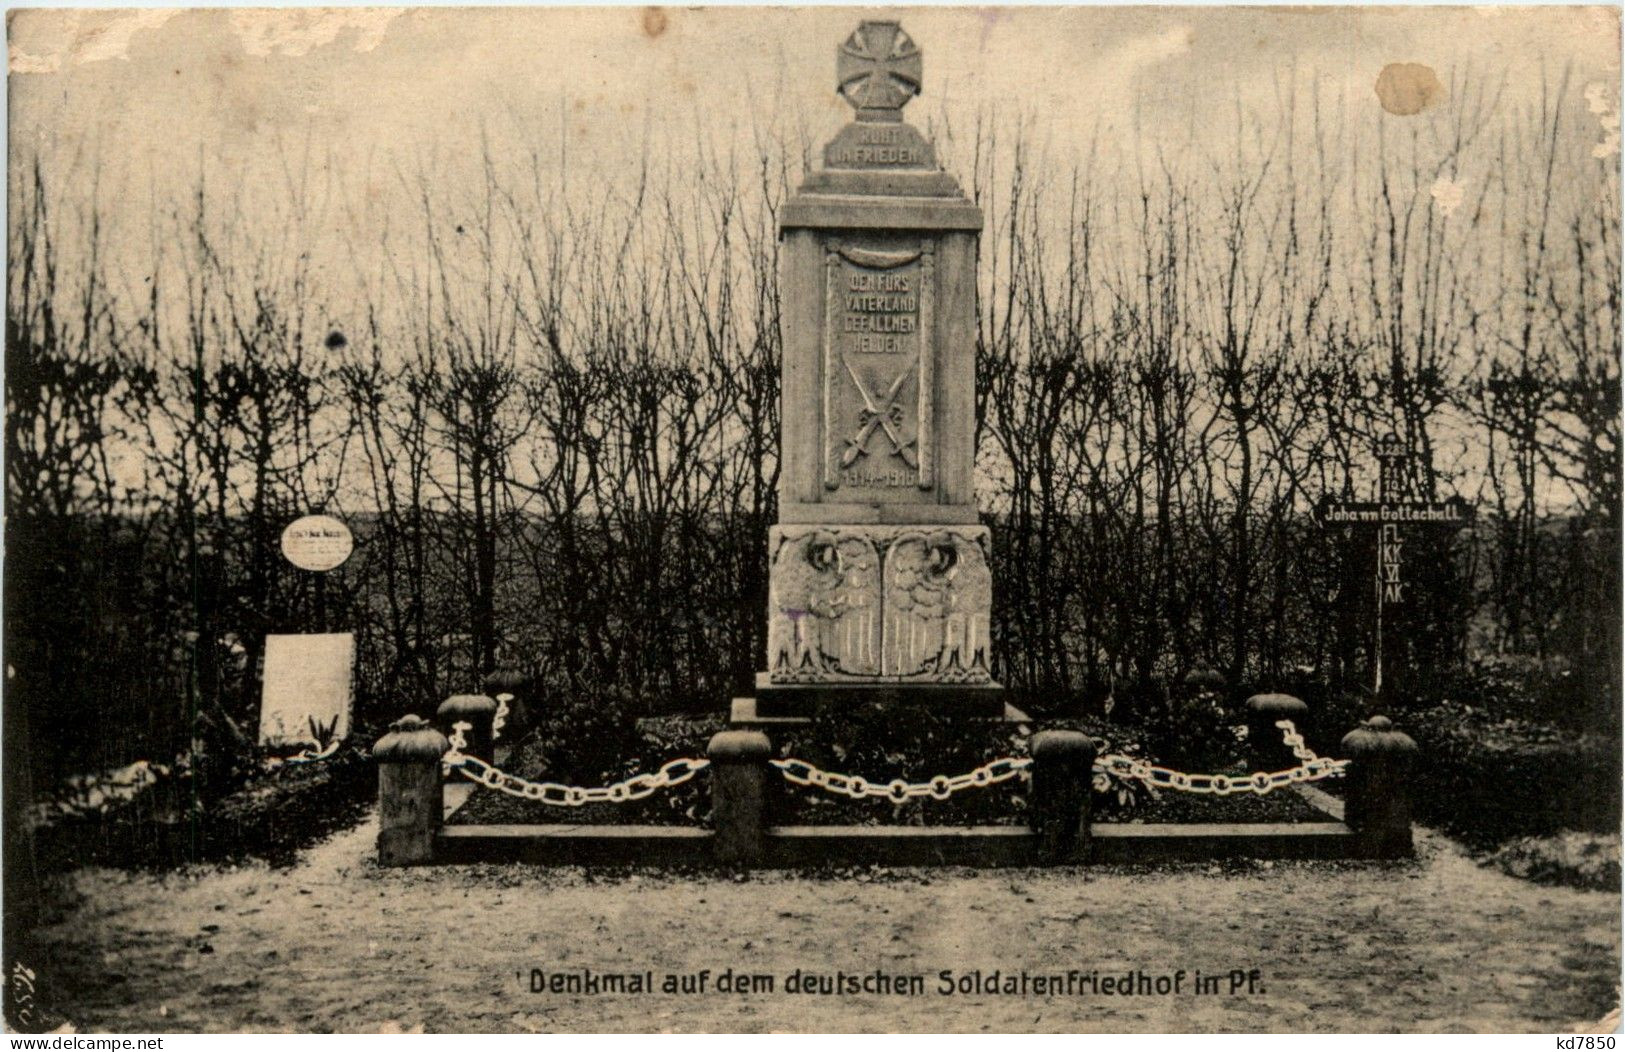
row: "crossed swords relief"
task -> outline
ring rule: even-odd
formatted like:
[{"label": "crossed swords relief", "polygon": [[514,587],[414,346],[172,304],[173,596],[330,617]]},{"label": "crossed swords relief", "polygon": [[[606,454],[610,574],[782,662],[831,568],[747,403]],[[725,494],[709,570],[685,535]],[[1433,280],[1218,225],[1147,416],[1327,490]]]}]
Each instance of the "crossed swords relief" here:
[{"label": "crossed swords relief", "polygon": [[854,435],[848,439],[840,461],[842,469],[849,467],[861,456],[868,454],[867,444],[876,429],[883,430],[892,445],[892,452],[912,468],[919,466],[913,448],[915,439],[903,440],[898,430],[902,417],[903,408],[897,397],[915,366],[915,360],[911,360],[892,382],[881,400],[885,408],[881,407],[843,354],[842,362],[866,406],[860,415],[860,426]]}]

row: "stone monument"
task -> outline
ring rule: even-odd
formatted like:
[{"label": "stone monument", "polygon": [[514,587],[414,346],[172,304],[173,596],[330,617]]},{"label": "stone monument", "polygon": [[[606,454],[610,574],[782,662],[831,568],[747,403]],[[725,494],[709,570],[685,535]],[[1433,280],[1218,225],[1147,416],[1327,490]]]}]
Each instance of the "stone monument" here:
[{"label": "stone monument", "polygon": [[[323,613],[317,634],[268,634],[264,640],[260,744],[279,746],[305,744],[323,748],[348,736],[351,719],[355,657],[355,636],[349,632],[327,632]],[[319,612],[326,610],[322,599],[325,576],[344,564],[354,551],[354,535],[344,522],[328,514],[301,515],[285,527],[279,540],[284,557],[298,569],[314,574]]]},{"label": "stone monument", "polygon": [[280,746],[304,744],[325,747],[329,742],[346,738],[350,730],[356,638],[350,632],[294,635],[268,634],[265,639],[264,666],[259,737],[261,744]]},{"label": "stone monument", "polygon": [[864,21],[837,50],[837,90],[856,112],[824,150],[824,168],[810,175],[781,211],[783,334],[780,518],[769,534],[768,671],[757,676],[757,714],[798,717],[825,701],[917,700],[955,714],[996,717],[1005,712],[1000,689],[989,673],[990,576],[987,529],[979,525],[973,490],[976,259],[982,214],[938,163],[931,143],[903,118],[903,108],[922,88],[922,52],[896,21]]}]

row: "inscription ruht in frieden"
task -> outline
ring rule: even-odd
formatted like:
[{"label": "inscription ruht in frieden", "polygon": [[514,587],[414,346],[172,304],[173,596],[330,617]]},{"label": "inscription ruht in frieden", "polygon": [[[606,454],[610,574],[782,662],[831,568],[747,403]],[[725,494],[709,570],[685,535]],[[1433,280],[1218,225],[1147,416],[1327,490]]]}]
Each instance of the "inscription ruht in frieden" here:
[{"label": "inscription ruht in frieden", "polygon": [[922,52],[896,21],[865,21],[837,49],[837,90],[855,113],[824,150],[824,167],[809,176],[781,214],[785,325],[780,521],[769,533],[768,669],[758,677],[756,705],[760,715],[801,715],[818,701],[909,697],[954,713],[999,717],[1005,709],[987,662],[991,593],[987,530],[979,524],[973,497],[974,329],[975,258],[983,216],[939,165],[932,144],[902,118],[903,107],[922,89]]}]

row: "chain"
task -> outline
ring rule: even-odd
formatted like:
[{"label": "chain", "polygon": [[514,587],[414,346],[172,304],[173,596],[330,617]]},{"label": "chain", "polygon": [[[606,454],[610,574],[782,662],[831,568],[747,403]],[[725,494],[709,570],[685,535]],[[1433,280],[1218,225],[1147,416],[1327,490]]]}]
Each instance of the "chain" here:
[{"label": "chain", "polygon": [[703,758],[685,758],[669,761],[653,773],[641,773],[607,786],[595,787],[570,786],[551,782],[534,782],[506,772],[462,751],[466,746],[465,732],[473,725],[459,721],[452,726],[451,749],[442,760],[447,771],[456,771],[479,785],[515,796],[549,805],[574,807],[597,802],[623,803],[644,798],[661,789],[682,784],[707,767],[711,761]]},{"label": "chain", "polygon": [[[1283,742],[1293,753],[1296,758],[1302,761],[1309,762],[1315,761],[1320,758],[1308,748],[1304,739],[1296,730],[1293,721],[1284,719],[1276,722],[1276,726],[1283,731]],[[1346,767],[1348,761],[1334,761]]]},{"label": "chain", "polygon": [[[618,803],[641,799],[661,789],[683,784],[711,764],[706,758],[681,758],[668,762],[652,773],[640,773],[607,786],[584,787],[526,780],[463,752],[470,723],[456,722],[450,737],[451,748],[442,760],[446,771],[457,771],[476,784],[515,796],[555,806],[577,806],[598,802]],[[1264,794],[1287,785],[1315,781],[1344,774],[1350,761],[1317,757],[1289,719],[1275,723],[1283,732],[1283,742],[1302,763],[1296,767],[1274,772],[1254,772],[1246,775],[1190,774],[1120,754],[1107,754],[1097,759],[1095,767],[1122,778],[1139,780],[1150,786],[1200,794],[1226,795],[1249,792]],[[925,797],[943,800],[964,789],[988,787],[1018,777],[1028,777],[1031,758],[1003,757],[957,776],[938,775],[924,782],[909,782],[899,778],[888,782],[871,782],[859,776],[824,771],[806,760],[791,758],[769,761],[787,781],[855,799],[882,798],[898,803]],[[498,720],[505,714],[499,707]]]},{"label": "chain", "polygon": [[500,693],[495,696],[497,709],[493,717],[492,732],[493,743],[499,738],[510,714],[509,703],[513,699],[513,694]]},{"label": "chain", "polygon": [[[1283,731],[1283,741],[1302,762],[1298,767],[1274,772],[1257,772],[1245,775],[1189,774],[1120,754],[1107,754],[1098,759],[1095,766],[1119,777],[1138,779],[1152,786],[1202,794],[1227,795],[1251,791],[1261,795],[1286,785],[1314,781],[1343,774],[1350,761],[1319,758],[1307,745],[1290,720],[1281,720],[1275,725]],[[861,777],[823,771],[807,761],[795,758],[769,761],[790,782],[857,799],[882,798],[898,803],[927,796],[941,801],[964,789],[989,786],[1025,774],[1032,759],[1005,757],[955,777],[939,775],[925,782],[909,782],[899,778],[888,782],[871,782]]]},{"label": "chain", "polygon": [[1255,772],[1243,775],[1189,774],[1119,754],[1108,754],[1097,759],[1097,765],[1110,774],[1142,781],[1150,786],[1200,794],[1226,795],[1249,792],[1263,795],[1283,786],[1314,781],[1344,774],[1350,761],[1320,758],[1309,748],[1291,720],[1279,720],[1275,725],[1283,731],[1283,742],[1302,763],[1295,767],[1274,772]]},{"label": "chain", "polygon": [[788,781],[798,785],[818,787],[836,795],[845,795],[855,799],[870,797],[884,798],[896,803],[923,797],[946,800],[954,793],[965,789],[987,787],[1024,774],[1032,761],[1027,758],[1004,757],[990,762],[969,772],[954,776],[938,775],[928,781],[911,783],[898,778],[888,783],[870,782],[861,777],[823,771],[807,761],[795,758],[769,761]]}]

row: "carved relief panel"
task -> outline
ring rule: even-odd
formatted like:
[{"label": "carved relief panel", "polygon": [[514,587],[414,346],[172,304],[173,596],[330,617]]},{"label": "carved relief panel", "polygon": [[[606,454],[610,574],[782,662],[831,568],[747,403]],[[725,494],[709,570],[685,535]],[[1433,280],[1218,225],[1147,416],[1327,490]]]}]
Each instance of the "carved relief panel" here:
[{"label": "carved relief panel", "polygon": [[988,534],[983,527],[893,526],[777,526],[770,532],[769,673],[775,683],[887,681],[891,682],[990,683],[987,659],[991,585],[986,553]]},{"label": "carved relief panel", "polygon": [[874,676],[880,674],[881,630],[880,560],[871,538],[858,531],[804,527],[774,527],[770,534],[769,669],[776,682],[817,682],[856,676]]},{"label": "carved relief panel", "polygon": [[861,246],[832,238],[825,245],[826,310],[822,360],[824,456],[824,487],[850,500],[916,500],[935,485],[933,395],[935,359],[933,335],[935,259],[933,240],[888,239],[896,248]]}]

